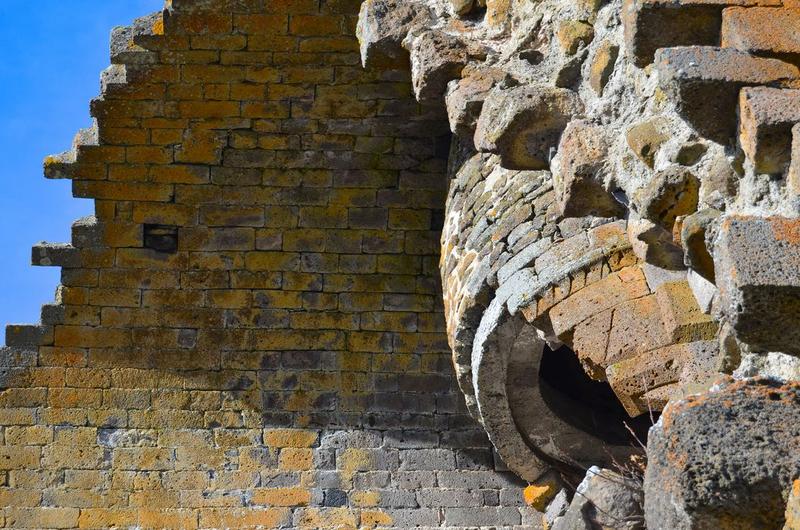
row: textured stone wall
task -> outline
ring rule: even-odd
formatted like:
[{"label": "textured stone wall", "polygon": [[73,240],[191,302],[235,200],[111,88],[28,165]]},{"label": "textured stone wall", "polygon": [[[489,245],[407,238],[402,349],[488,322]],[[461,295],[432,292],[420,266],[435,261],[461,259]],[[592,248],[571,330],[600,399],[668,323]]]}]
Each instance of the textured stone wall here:
[{"label": "textured stone wall", "polygon": [[[800,85],[797,1],[773,0],[625,0],[568,2],[561,0],[367,0],[359,22],[362,58],[367,65],[409,54],[413,88],[418,101],[444,106],[458,146],[450,157],[451,186],[445,215],[441,265],[447,330],[460,387],[471,415],[478,419],[509,468],[532,483],[527,491],[554,530],[585,528],[780,528],[792,513],[784,510],[796,472],[796,433],[782,435],[780,407],[787,417],[797,412],[796,388],[753,378],[751,400],[724,381],[727,375],[745,379],[761,375],[784,381],[800,380],[797,324],[800,319],[800,203],[797,189]],[[757,415],[764,428],[755,435],[707,409],[708,430],[688,428],[681,422],[703,422],[682,411],[705,399],[725,402],[731,417]],[[714,432],[729,432],[744,441],[735,449],[725,448]],[[777,453],[755,447],[756,440],[775,441]],[[648,443],[647,435],[648,431],[670,441]],[[563,490],[552,486],[554,475],[562,479]]]},{"label": "textured stone wall", "polygon": [[405,61],[380,69],[362,70],[354,34],[359,0],[171,0],[164,13],[141,19],[112,35],[112,66],[102,74],[102,95],[90,104],[95,125],[77,136],[72,150],[45,160],[47,177],[72,179],[74,196],[95,199],[96,215],[74,223],[72,244],[39,244],[33,250],[34,265],[63,267],[55,304],[43,307],[41,326],[8,326],[8,347],[0,351],[0,526],[13,528],[215,528],[532,527],[540,523],[522,502],[522,484],[494,455],[484,431],[467,415],[452,370],[444,326],[438,265],[439,241],[446,195],[449,134],[444,108],[415,102]]}]

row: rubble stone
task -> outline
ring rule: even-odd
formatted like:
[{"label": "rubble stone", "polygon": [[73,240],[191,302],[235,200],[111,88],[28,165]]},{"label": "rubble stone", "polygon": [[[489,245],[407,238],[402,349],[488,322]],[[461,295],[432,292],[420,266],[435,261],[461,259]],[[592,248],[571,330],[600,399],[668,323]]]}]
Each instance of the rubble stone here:
[{"label": "rubble stone", "polygon": [[547,168],[558,144],[562,131],[571,118],[581,111],[582,106],[576,94],[569,89],[557,89],[539,85],[525,85],[508,89],[493,88],[486,100],[476,128],[475,139],[476,148],[480,151],[499,154],[503,167],[510,169],[542,169]]},{"label": "rubble stone", "polygon": [[591,530],[598,527],[628,530],[642,530],[644,516],[642,512],[643,494],[641,483],[634,479],[625,477],[611,470],[592,467],[588,471],[584,479],[577,488],[572,501],[564,516],[553,525],[553,530]]},{"label": "rubble stone", "polygon": [[800,479],[794,481],[786,504],[785,517],[785,524],[782,530],[795,530],[800,529]]},{"label": "rubble stone", "polygon": [[416,97],[421,101],[443,99],[448,82],[460,77],[462,71],[468,63],[468,55],[466,45],[457,38],[442,32],[435,32],[427,31],[417,34],[412,34],[404,41],[403,46],[410,52],[411,62],[412,83]]},{"label": "rubble stone", "polygon": [[423,4],[414,2],[398,2],[394,0],[367,0],[362,3],[356,33],[360,46],[362,64],[366,67],[374,67],[395,64],[405,56],[405,52],[402,47],[402,43],[410,31],[427,23],[431,17],[429,10]]},{"label": "rubble stone", "polygon": [[615,64],[619,54],[619,47],[607,40],[602,42],[596,51],[590,67],[589,78],[590,85],[597,95],[601,96],[604,89],[614,71]]},{"label": "rubble stone", "polygon": [[658,0],[624,0],[622,8],[626,53],[637,66],[644,67],[653,62],[655,54],[658,49],[682,46],[701,45],[714,45],[718,43],[721,21],[722,6],[714,2],[692,1],[675,4]]},{"label": "rubble stone", "polygon": [[484,101],[493,87],[503,81],[507,81],[507,74],[500,70],[488,68],[482,69],[465,70],[461,79],[449,83],[446,98],[446,104],[451,131],[463,138],[471,142],[474,136],[477,122],[483,108]]},{"label": "rubble stone", "polygon": [[626,134],[626,140],[629,147],[640,160],[652,168],[654,164],[656,154],[659,149],[669,138],[668,125],[664,119],[660,118],[655,118],[631,127]]},{"label": "rubble stone", "polygon": [[559,167],[553,173],[554,187],[558,204],[562,215],[572,217],[591,215],[599,217],[612,217],[622,215],[622,206],[605,188],[605,165],[609,148],[604,129],[581,122],[573,121],[566,128],[561,138],[558,150]]},{"label": "rubble stone", "polygon": [[594,31],[593,26],[585,22],[577,20],[570,20],[562,23],[559,27],[556,33],[561,48],[566,55],[574,55],[582,47],[588,46],[594,38]]},{"label": "rubble stone", "polygon": [[684,218],[681,228],[681,240],[684,250],[684,263],[709,281],[715,282],[713,258],[709,250],[707,234],[722,213],[717,210],[711,209],[703,209]]},{"label": "rubble stone", "polygon": [[639,213],[644,217],[671,231],[677,217],[691,214],[696,211],[698,203],[699,182],[696,176],[684,167],[674,166],[667,169],[656,172],[646,186],[638,189],[634,195],[633,200]]}]

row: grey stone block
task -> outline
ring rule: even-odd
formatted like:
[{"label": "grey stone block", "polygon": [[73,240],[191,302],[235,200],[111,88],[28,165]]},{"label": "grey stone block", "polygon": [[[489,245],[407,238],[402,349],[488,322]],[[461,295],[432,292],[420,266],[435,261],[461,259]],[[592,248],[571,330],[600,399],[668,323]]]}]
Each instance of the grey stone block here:
[{"label": "grey stone block", "polygon": [[427,448],[436,447],[439,442],[439,437],[438,433],[432,431],[412,430],[391,430],[384,433],[384,443],[386,447],[407,448]]},{"label": "grey stone block", "polygon": [[73,222],[71,231],[72,235],[72,245],[78,248],[90,248],[102,246],[102,226],[94,215],[90,215],[79,219]]},{"label": "grey stone block", "polygon": [[494,470],[494,461],[492,451],[489,449],[478,448],[480,449],[465,449],[456,451],[456,465],[457,469],[476,470]]},{"label": "grey stone block", "polygon": [[366,490],[387,487],[390,483],[391,474],[387,471],[370,471],[356,473],[353,478],[353,484],[355,489]]},{"label": "grey stone block", "polygon": [[783,79],[791,79],[798,76],[798,67],[779,60],[758,57],[733,49],[723,49],[707,46],[685,46],[657,50],[655,54],[655,64],[659,74],[659,81],[666,94],[677,106],[678,112],[703,136],[719,142],[725,143],[736,134],[738,93],[743,87],[766,84]]},{"label": "grey stone block", "polygon": [[454,525],[486,526],[509,525],[519,524],[521,521],[520,511],[516,508],[510,507],[476,507],[472,508],[444,508],[444,514],[445,524]]},{"label": "grey stone block", "polygon": [[484,496],[478,491],[468,491],[453,489],[431,488],[425,488],[417,491],[417,500],[420,506],[433,508],[460,507],[476,507],[483,506]]},{"label": "grey stone block", "polygon": [[436,485],[436,474],[426,471],[399,471],[392,474],[392,481],[393,485],[401,489],[405,489],[414,490],[428,487],[432,487]]},{"label": "grey stone block", "polygon": [[552,530],[590,530],[597,527],[613,528],[623,530],[644,530],[642,509],[643,493],[640,482],[620,475],[611,471],[594,466],[588,470],[585,478],[578,487],[571,503],[563,517],[557,518]]},{"label": "grey stone block", "polygon": [[800,355],[800,328],[797,324],[800,320],[800,220],[777,217],[763,218],[759,217],[730,216],[723,221],[715,245],[714,259],[721,312],[732,326],[739,340],[749,345],[753,352],[777,351],[796,355]]},{"label": "grey stone block", "polygon": [[415,494],[413,491],[405,490],[400,490],[388,489],[386,490],[377,490],[379,494],[379,506],[385,508],[413,508],[420,507]]},{"label": "grey stone block", "polygon": [[524,487],[524,482],[513,474],[505,472],[475,471],[441,471],[436,473],[439,486],[444,488],[465,489],[500,489],[510,487]]},{"label": "grey stone block", "polygon": [[370,431],[366,430],[360,431],[341,431],[335,431],[321,435],[320,448],[341,449],[349,447],[368,448],[381,447],[383,440],[382,434],[377,431]]},{"label": "grey stone block", "polygon": [[410,528],[422,526],[433,526],[438,527],[440,522],[438,509],[426,509],[388,509],[384,511],[393,521],[393,526],[400,528]]},{"label": "grey stone block", "polygon": [[7,368],[15,368],[36,366],[38,357],[37,351],[8,347],[0,347],[0,367]]},{"label": "grey stone block", "polygon": [[36,351],[52,328],[36,325],[8,325],[6,328],[6,346],[13,348],[24,349]]},{"label": "grey stone block", "polygon": [[450,470],[455,469],[455,457],[453,451],[442,449],[423,449],[421,450],[405,450],[400,452],[401,461],[401,465],[400,469],[405,471],[422,470]]},{"label": "grey stone block", "polygon": [[50,326],[63,323],[65,318],[65,306],[54,304],[47,304],[42,306],[41,311],[41,320],[42,324]]},{"label": "grey stone block", "polygon": [[32,265],[37,266],[59,266],[67,268],[75,268],[81,265],[80,253],[76,248],[68,244],[58,244],[54,243],[40,242],[32,248]]}]

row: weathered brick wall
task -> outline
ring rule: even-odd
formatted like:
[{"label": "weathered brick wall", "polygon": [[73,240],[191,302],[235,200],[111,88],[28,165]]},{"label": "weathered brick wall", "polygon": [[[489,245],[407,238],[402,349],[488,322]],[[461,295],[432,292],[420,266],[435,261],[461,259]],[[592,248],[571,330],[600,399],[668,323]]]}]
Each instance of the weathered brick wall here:
[{"label": "weathered brick wall", "polygon": [[44,307],[41,326],[9,326],[7,347],[0,352],[0,526],[12,528],[319,528],[537,526],[538,518],[522,506],[520,484],[496,461],[482,430],[468,417],[452,373],[444,327],[438,271],[438,242],[446,191],[447,125],[441,109],[414,102],[405,63],[387,71],[363,71],[354,34],[358,0],[172,0],[166,12],[114,32],[111,68],[103,74],[103,95],[90,106],[97,124],[78,136],[73,150],[45,161],[49,178],[72,178],[75,196],[95,199],[96,215],[75,224],[72,245],[37,245],[34,264],[63,266],[56,304]]}]

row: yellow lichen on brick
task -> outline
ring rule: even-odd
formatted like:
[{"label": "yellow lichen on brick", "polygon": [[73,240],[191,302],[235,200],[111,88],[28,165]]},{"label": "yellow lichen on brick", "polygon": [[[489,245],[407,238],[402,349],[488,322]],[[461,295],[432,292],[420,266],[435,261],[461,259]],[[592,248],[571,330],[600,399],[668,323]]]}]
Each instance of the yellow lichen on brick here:
[{"label": "yellow lichen on brick", "polygon": [[310,469],[313,461],[313,453],[311,449],[297,448],[285,448],[280,451],[279,460],[279,465],[280,469],[286,470],[301,471]]},{"label": "yellow lichen on brick", "polygon": [[152,33],[155,35],[163,35],[164,33],[164,21],[162,17],[159,17],[154,23],[152,29]]},{"label": "yellow lichen on brick", "polygon": [[362,471],[370,469],[372,462],[372,455],[366,450],[358,448],[347,448],[342,452],[337,461],[337,466],[340,471],[341,478],[346,483],[350,483],[353,477],[357,471]]},{"label": "yellow lichen on brick", "polygon": [[380,493],[375,491],[356,491],[351,494],[351,498],[354,505],[360,507],[372,507],[377,506],[380,501]]},{"label": "yellow lichen on brick", "polygon": [[355,530],[357,527],[357,519],[355,514],[346,508],[306,508],[301,511],[297,527],[302,530]]},{"label": "yellow lichen on brick", "polygon": [[311,499],[311,495],[310,491],[300,488],[260,488],[253,491],[251,502],[257,505],[280,506],[304,506],[308,505]]},{"label": "yellow lichen on brick", "polygon": [[315,431],[295,429],[265,429],[263,435],[264,443],[269,446],[282,448],[286,447],[305,448],[313,446],[316,442],[319,434]]},{"label": "yellow lichen on brick", "polygon": [[392,517],[385,513],[380,511],[362,511],[360,515],[360,520],[362,527],[367,528],[385,527],[392,526],[393,522]]}]

